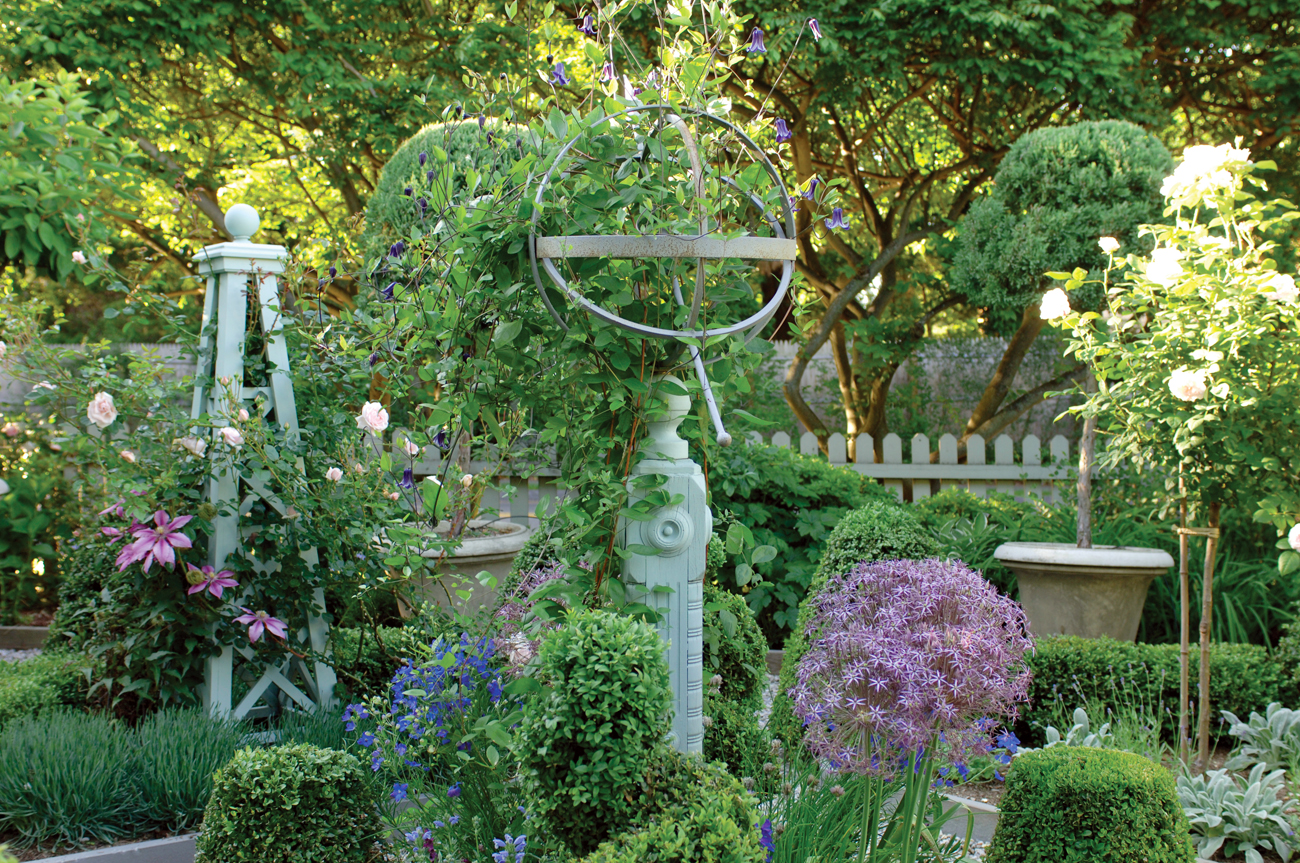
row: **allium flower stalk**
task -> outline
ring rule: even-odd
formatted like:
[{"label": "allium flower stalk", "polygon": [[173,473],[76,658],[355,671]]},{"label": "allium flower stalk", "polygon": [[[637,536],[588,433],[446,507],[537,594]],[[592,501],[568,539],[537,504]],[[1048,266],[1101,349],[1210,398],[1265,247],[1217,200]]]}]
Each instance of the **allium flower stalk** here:
[{"label": "allium flower stalk", "polygon": [[940,735],[956,755],[986,752],[989,744],[988,717],[1014,718],[1017,703],[1027,700],[1030,675],[1023,657],[1032,647],[1023,610],[960,561],[922,560],[902,560],[860,564],[847,574],[833,576],[818,596],[806,630],[810,648],[798,665],[798,682],[791,692],[795,715],[805,723],[805,743],[813,754],[852,772],[889,775],[899,763],[931,746]]}]

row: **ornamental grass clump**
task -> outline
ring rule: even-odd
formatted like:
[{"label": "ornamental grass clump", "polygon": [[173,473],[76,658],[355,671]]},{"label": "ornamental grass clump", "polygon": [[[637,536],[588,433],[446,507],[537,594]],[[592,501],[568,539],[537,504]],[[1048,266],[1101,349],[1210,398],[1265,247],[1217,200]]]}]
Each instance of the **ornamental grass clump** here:
[{"label": "ornamental grass clump", "polygon": [[854,784],[860,801],[855,808],[857,860],[896,859],[913,863],[923,840],[945,817],[932,792],[936,749],[960,765],[969,755],[989,752],[992,733],[999,721],[1014,718],[1018,704],[1027,698],[1030,677],[1024,657],[1032,648],[1023,611],[960,561],[885,561],[859,565],[846,573],[832,573],[815,600],[805,628],[809,646],[799,663],[792,695],[795,715],[802,722],[807,750],[839,771],[868,778]]}]

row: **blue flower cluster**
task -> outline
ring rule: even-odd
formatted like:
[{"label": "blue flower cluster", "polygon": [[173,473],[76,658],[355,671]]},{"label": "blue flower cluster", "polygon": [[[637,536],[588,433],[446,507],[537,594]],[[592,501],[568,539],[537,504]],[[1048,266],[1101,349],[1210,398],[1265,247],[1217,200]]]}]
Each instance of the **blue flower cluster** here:
[{"label": "blue flower cluster", "polygon": [[498,849],[492,856],[493,863],[510,863],[509,856],[514,853],[514,863],[522,863],[527,843],[526,836],[513,837],[507,833],[504,840],[500,839],[493,839],[494,847]]},{"label": "blue flower cluster", "polygon": [[[502,696],[500,674],[488,665],[495,649],[492,639],[485,638],[473,641],[463,633],[458,643],[440,639],[433,643],[434,661],[418,665],[410,661],[397,671],[392,679],[390,715],[395,721],[398,732],[417,742],[430,733],[445,743],[449,736],[448,721],[469,710],[476,690],[484,684],[491,704],[498,704]],[[450,664],[446,661],[449,656],[454,660]]]},{"label": "blue flower cluster", "polygon": [[771,862],[775,848],[774,835],[772,822],[769,817],[763,821],[761,825],[754,825],[760,832],[759,845],[766,850],[766,861]]}]

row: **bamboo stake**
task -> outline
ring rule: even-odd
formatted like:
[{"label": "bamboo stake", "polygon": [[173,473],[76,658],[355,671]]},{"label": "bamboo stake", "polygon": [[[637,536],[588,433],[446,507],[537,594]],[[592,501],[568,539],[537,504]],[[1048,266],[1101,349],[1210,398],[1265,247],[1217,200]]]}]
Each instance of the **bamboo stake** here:
[{"label": "bamboo stake", "polygon": [[[1092,534],[1091,479],[1094,457],[1097,422],[1096,414],[1090,414],[1085,419],[1082,431],[1079,455],[1079,468],[1077,484],[1077,523],[1076,542],[1078,549],[1092,548]],[[1097,390],[1095,377],[1089,376],[1085,384],[1085,393],[1091,393]]]},{"label": "bamboo stake", "polygon": [[1185,531],[1187,527],[1187,504],[1184,479],[1180,475],[1179,488],[1181,496],[1179,521],[1180,527],[1179,535],[1180,617],[1180,658],[1178,746],[1180,759],[1184,766],[1188,764],[1190,756],[1190,731],[1188,714],[1190,697],[1189,684],[1190,654],[1190,590],[1189,567],[1189,536]]},{"label": "bamboo stake", "polygon": [[1201,650],[1199,674],[1200,696],[1200,712],[1198,725],[1199,751],[1197,762],[1197,772],[1204,773],[1208,766],[1209,756],[1210,690],[1209,652],[1212,606],[1212,592],[1215,557],[1218,539],[1220,516],[1220,503],[1214,502],[1209,504],[1209,522],[1203,578],[1202,601],[1202,614],[1200,624],[1200,646]]}]

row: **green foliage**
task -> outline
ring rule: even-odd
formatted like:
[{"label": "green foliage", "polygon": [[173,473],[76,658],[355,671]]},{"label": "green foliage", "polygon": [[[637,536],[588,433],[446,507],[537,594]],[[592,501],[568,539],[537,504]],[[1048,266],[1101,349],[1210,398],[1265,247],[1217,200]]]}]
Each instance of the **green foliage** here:
[{"label": "green foliage", "polygon": [[648,773],[641,801],[644,809],[637,821],[639,829],[629,830],[603,843],[583,859],[583,863],[763,863],[767,853],[759,846],[759,834],[755,827],[759,818],[752,798],[735,778],[716,766],[682,756],[674,751],[663,751],[655,768]]},{"label": "green foliage", "polygon": [[845,513],[874,500],[892,499],[892,492],[846,467],[830,465],[824,457],[802,455],[789,449],[739,441],[727,449],[710,449],[706,462],[711,504],[715,512],[730,511],[737,521],[751,530],[757,544],[774,546],[776,557],[753,567],[762,580],[746,585],[736,584],[730,567],[721,567],[717,583],[730,590],[744,592],[770,643],[777,647],[795,623],[799,602],[806,594],[826,538]]},{"label": "green foliage", "polygon": [[136,759],[135,782],[139,795],[139,817],[147,823],[157,825],[170,832],[178,832],[195,827],[201,820],[213,788],[213,774],[234,756],[247,732],[246,723],[214,719],[201,709],[158,711],[141,721],[135,729]]},{"label": "green foliage", "polygon": [[197,843],[196,863],[226,863],[230,861],[258,861],[264,863],[361,863],[366,860],[379,832],[378,802],[356,758],[351,754],[302,744],[264,749],[243,749],[213,777],[214,790],[204,816],[204,827]]},{"label": "green foliage", "polygon": [[1211,771],[1199,776],[1180,776],[1177,781],[1177,790],[1200,857],[1207,858],[1220,852],[1228,859],[1242,853],[1248,863],[1263,863],[1259,848],[1276,853],[1284,860],[1289,859],[1297,825],[1296,819],[1288,813],[1288,801],[1278,796],[1285,788],[1282,769],[1265,774],[1266,767],[1262,763],[1256,765],[1244,779],[1226,769]]},{"label": "green foliage", "polygon": [[394,673],[404,661],[418,655],[418,649],[411,636],[404,627],[380,627],[370,628],[333,627],[330,631],[333,647],[334,667],[340,680],[346,686],[352,701],[364,701],[375,695],[386,695]]},{"label": "green foliage", "polygon": [[99,714],[52,712],[37,718],[27,717],[8,724],[0,736],[0,826],[18,833],[24,843],[48,841],[79,847],[87,841],[110,842],[134,834],[139,813],[138,792],[134,781],[135,741],[126,725]]},{"label": "green foliage", "polygon": [[[1110,120],[1034,130],[1018,138],[1000,164],[990,194],[973,204],[959,226],[957,252],[949,273],[953,289],[965,295],[973,305],[1010,311],[1018,325],[1019,313],[1029,304],[1036,303],[1050,280],[1044,275],[1049,271],[1104,270],[1108,259],[1096,243],[1103,236],[1115,237],[1127,251],[1148,250],[1152,242],[1139,239],[1139,225],[1159,221],[1163,204],[1160,192],[1161,180],[1173,171],[1174,161],[1160,140],[1133,123]],[[1094,309],[1100,297],[1096,290],[1088,297],[1075,297],[1078,308]]]},{"label": "green foliage", "polygon": [[[720,698],[753,711],[760,707],[767,673],[766,659],[767,643],[752,613],[742,597],[712,585],[706,580],[703,590],[705,655],[704,670],[706,680],[715,675],[721,677]],[[711,541],[710,547],[721,544]]]},{"label": "green foliage", "polygon": [[76,506],[69,494],[70,488],[62,473],[67,465],[66,454],[60,455],[54,438],[62,435],[52,423],[41,421],[25,412],[0,415],[0,479],[8,485],[8,491],[0,496],[0,625],[21,625],[24,613],[53,609],[58,599],[59,584],[56,543],[67,538],[76,524]]},{"label": "green foliage", "polygon": [[1224,766],[1230,770],[1238,770],[1262,763],[1269,772],[1281,768],[1296,776],[1300,765],[1300,711],[1283,708],[1279,702],[1268,704],[1264,716],[1252,710],[1248,720],[1243,721],[1230,711],[1222,711],[1223,718],[1229,725],[1229,735],[1239,739],[1233,754]]},{"label": "green foliage", "polygon": [[764,771],[764,764],[773,763],[769,735],[759,725],[756,710],[708,692],[705,697],[703,712],[711,721],[704,733],[703,756],[707,762],[723,762],[734,776],[751,778],[765,785],[769,785],[776,780],[771,773]]},{"label": "green foliage", "polygon": [[793,712],[791,700],[787,693],[795,685],[797,663],[807,649],[806,624],[812,612],[812,602],[830,574],[847,572],[860,563],[880,560],[921,559],[937,556],[937,546],[913,512],[893,501],[871,502],[851,512],[842,519],[827,539],[816,574],[811,581],[807,595],[800,604],[798,623],[785,645],[778,687],[768,728],[786,745],[797,746],[803,737]]},{"label": "green foliage", "polygon": [[[1161,720],[1164,739],[1176,740],[1179,669],[1179,647],[1175,644],[1159,645],[1121,642],[1107,638],[1087,639],[1070,636],[1049,636],[1037,639],[1035,654],[1027,659],[1033,675],[1029,703],[1022,712],[1019,728],[1022,740],[1042,740],[1040,729],[1059,719],[1062,701],[1071,709],[1087,701],[1110,705],[1140,703]],[[1293,703],[1294,685],[1285,675],[1281,664],[1270,658],[1263,646],[1211,643],[1211,709],[1243,715],[1275,701]],[[1197,680],[1199,664],[1198,651],[1191,652],[1191,681]]]},{"label": "green foliage", "polygon": [[1125,863],[1134,859],[1155,863],[1191,863],[1195,859],[1185,817],[1170,773],[1161,766],[1131,753],[1082,747],[1057,747],[1016,757],[1008,776],[1006,792],[1000,806],[1001,816],[986,858],[991,863]]},{"label": "green foliage", "polygon": [[536,816],[540,829],[554,835],[576,855],[590,852],[634,813],[630,799],[649,766],[656,747],[668,731],[672,697],[659,634],[646,623],[601,612],[585,611],[572,612],[561,629],[547,635],[541,646],[541,677],[551,685],[550,692],[526,702],[518,747],[529,811]]},{"label": "green foliage", "polygon": [[85,661],[75,656],[47,652],[21,662],[0,662],[0,729],[14,719],[41,716],[58,707],[84,704],[86,687],[81,668]]}]

